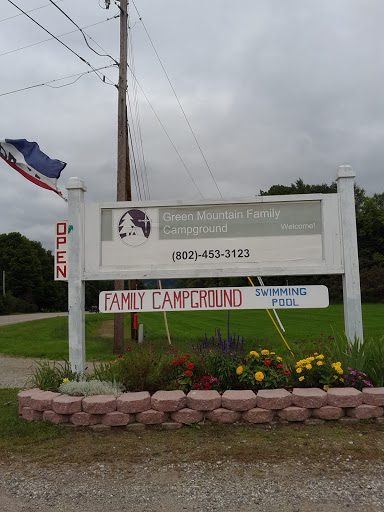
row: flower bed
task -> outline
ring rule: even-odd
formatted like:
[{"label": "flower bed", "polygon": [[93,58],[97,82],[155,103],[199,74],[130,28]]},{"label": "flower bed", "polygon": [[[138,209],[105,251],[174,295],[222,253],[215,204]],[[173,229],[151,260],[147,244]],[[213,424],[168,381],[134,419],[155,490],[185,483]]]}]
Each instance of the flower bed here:
[{"label": "flower bed", "polygon": [[324,421],[354,421],[372,419],[383,423],[384,407],[384,388],[366,388],[361,391],[351,387],[331,388],[326,391],[318,388],[294,388],[291,392],[284,389],[263,389],[256,392],[249,390],[228,390],[221,394],[215,390],[192,390],[186,395],[182,390],[158,391],[151,396],[147,391],[124,393],[117,398],[112,395],[74,396],[42,390],[36,388],[19,392],[18,397],[20,417],[30,421],[47,421],[58,424],[70,424],[76,426],[103,425],[109,427],[123,427],[133,430],[144,428],[148,425],[157,425],[170,429],[180,428],[184,424],[193,424],[207,421],[221,423],[235,423],[240,421],[252,424],[267,424],[275,421],[292,422],[320,423]]}]

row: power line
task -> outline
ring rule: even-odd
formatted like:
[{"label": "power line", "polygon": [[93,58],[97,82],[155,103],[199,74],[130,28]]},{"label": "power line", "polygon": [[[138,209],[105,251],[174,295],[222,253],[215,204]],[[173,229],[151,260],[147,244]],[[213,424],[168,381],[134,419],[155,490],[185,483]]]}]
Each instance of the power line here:
[{"label": "power line", "polygon": [[[54,40],[54,37],[50,37],[50,38],[33,43],[30,44],[19,48],[8,51],[0,54],[0,57],[9,54],[17,52],[49,41]],[[92,27],[106,22],[119,17],[119,15],[115,15],[115,16],[106,19],[96,23],[83,27],[83,30]],[[60,34],[56,37],[61,37],[72,34],[78,32],[78,30],[72,30],[72,31],[61,34]],[[89,35],[87,36],[91,39],[92,39]],[[95,42],[94,40],[95,44],[98,44]]]},{"label": "power line", "polygon": [[89,45],[87,38],[83,30],[67,13],[58,6],[56,4],[53,0],[49,0],[53,6],[54,5],[68,20],[70,20],[73,25],[75,25],[82,35],[86,44],[90,50],[91,50],[99,56],[104,57],[110,57],[117,65],[117,61],[112,57],[108,54],[104,54],[104,55],[99,53]]},{"label": "power line", "polygon": [[184,167],[188,174],[191,180],[198,191],[201,197],[204,198],[203,194],[197,185],[187,166],[181,156],[165,127],[154,108],[145,92],[135,76],[129,66],[127,66],[145,98],[147,101],[159,123],[166,135]]},{"label": "power line", "polygon": [[0,97],[3,96],[12,94],[39,87],[44,86],[46,86],[53,87],[49,85],[49,84],[67,79],[75,77],[79,77],[74,82],[61,86],[57,87],[57,88],[66,86],[76,82],[79,79],[83,76],[92,73],[105,69],[112,67],[114,67],[114,65],[109,65],[107,66],[101,67],[94,70],[89,71],[78,74],[75,74],[56,79],[52,80],[42,83],[29,86],[19,89],[2,93],[0,93]]},{"label": "power line", "polygon": [[212,171],[204,154],[193,129],[184,110],[176,92],[172,84],[168,74],[156,49],[152,40],[145,25],[139,12],[134,1],[132,0],[132,2],[138,15],[141,22],[149,40],[162,68],[170,86],[178,103],[181,110],[190,130],[201,154],[207,168],[221,198],[223,197]]},{"label": "power line", "polygon": [[95,72],[99,79],[104,82],[106,81],[97,74],[97,70],[88,62],[76,52],[71,48],[59,39],[47,29],[38,22],[13,2],[11,1],[13,0],[8,0],[9,4],[10,3],[16,8],[20,11],[41,28],[57,41],[66,48],[83,62],[87,65]]},{"label": "power line", "polygon": [[[51,7],[51,4],[46,4],[46,5],[32,9],[28,11],[26,11],[27,13],[32,12],[37,10],[42,9],[46,7]],[[1,19],[0,22],[6,21],[17,17],[22,16],[22,14],[16,14],[18,15],[14,15],[7,18]],[[57,4],[58,3],[64,0],[57,0]]]}]

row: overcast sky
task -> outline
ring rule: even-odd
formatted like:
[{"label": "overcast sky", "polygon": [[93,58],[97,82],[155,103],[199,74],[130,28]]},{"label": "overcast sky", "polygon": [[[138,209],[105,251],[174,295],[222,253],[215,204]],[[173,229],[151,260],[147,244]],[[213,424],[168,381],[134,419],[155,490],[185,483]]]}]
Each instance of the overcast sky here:
[{"label": "overcast sky", "polygon": [[[339,164],[351,164],[356,172],[356,182],[370,194],[384,191],[384,61],[383,0],[208,0],[134,0],[143,22],[131,2],[130,7],[135,73],[139,85],[136,105],[131,81],[129,87],[132,110],[139,113],[141,135],[151,199],[187,199],[218,198],[219,193],[147,36],[147,30],[173,85],[223,197],[227,199],[255,195],[275,184],[290,184],[301,178],[307,183],[331,183],[336,177]],[[58,183],[64,194],[68,177],[79,176],[87,185],[86,201],[114,201],[116,192],[117,118],[117,68],[113,67],[100,71],[105,75],[105,83],[93,73],[82,76],[72,85],[56,88],[44,86],[4,95],[9,92],[73,75],[77,76],[49,84],[55,87],[68,84],[92,68],[55,40],[33,45],[51,37],[6,0],[0,0],[0,60],[1,68],[0,95],[1,129],[0,138],[22,138],[37,142],[48,156],[68,162]],[[67,218],[65,203],[55,194],[33,185],[0,160],[0,234],[16,231],[52,250],[54,222]],[[63,0],[56,3],[81,27],[93,26],[85,29],[91,47],[119,61],[119,19],[111,19],[120,12],[112,0],[110,9],[105,11],[105,0]],[[80,32],[61,35],[77,29],[54,5],[28,13],[94,68],[112,65],[112,58],[98,56],[88,48]],[[50,0],[11,0],[25,11],[48,5]],[[160,124],[158,117],[181,156],[183,164]],[[145,171],[141,164],[138,171],[143,196],[142,182]],[[133,198],[139,197],[134,183]],[[138,151],[135,160],[141,161]]]}]

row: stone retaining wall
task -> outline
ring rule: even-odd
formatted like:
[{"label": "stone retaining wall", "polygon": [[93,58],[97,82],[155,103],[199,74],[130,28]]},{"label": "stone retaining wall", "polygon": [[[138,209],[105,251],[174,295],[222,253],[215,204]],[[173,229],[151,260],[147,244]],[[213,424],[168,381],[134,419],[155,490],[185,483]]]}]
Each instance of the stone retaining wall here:
[{"label": "stone retaining wall", "polygon": [[228,390],[221,395],[216,391],[208,391],[193,390],[186,395],[181,391],[159,391],[150,396],[149,392],[127,392],[116,398],[111,395],[98,395],[87,397],[77,397],[36,389],[25,390],[18,393],[19,409],[20,416],[29,421],[39,421],[43,420],[58,424],[70,424],[76,426],[103,425],[109,427],[125,427],[131,430],[138,430],[148,425],[157,425],[170,429],[180,428],[183,424],[200,423],[206,420],[219,423],[233,423],[241,421],[254,424],[270,423],[277,420],[283,422],[304,422],[308,424],[322,423],[327,420],[353,422],[362,419],[374,419],[378,422],[384,422],[384,387],[379,388],[367,388],[360,391],[353,388],[331,388],[327,392],[316,388],[295,388],[290,392],[284,389],[261,390],[256,393],[250,390]]}]

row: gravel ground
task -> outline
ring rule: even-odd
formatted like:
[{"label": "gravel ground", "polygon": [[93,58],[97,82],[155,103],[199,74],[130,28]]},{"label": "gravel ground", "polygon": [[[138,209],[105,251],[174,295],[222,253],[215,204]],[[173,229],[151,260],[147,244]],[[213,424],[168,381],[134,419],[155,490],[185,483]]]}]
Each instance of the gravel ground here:
[{"label": "gravel ground", "polygon": [[[363,464],[347,460],[342,463],[336,459],[332,460],[320,460],[315,453],[301,461],[275,463],[257,462],[248,464],[219,460],[215,463],[194,462],[190,464],[162,464],[159,458],[149,459],[147,463],[127,463],[123,467],[94,460],[94,464],[81,466],[65,462],[59,466],[46,463],[37,464],[15,456],[0,461],[0,510],[8,512],[63,512],[77,512],[80,508],[85,511],[100,512],[126,512],[235,511],[252,512],[260,510],[271,512],[329,512],[360,512],[363,506],[370,512],[384,511],[384,463],[367,461]],[[34,360],[0,356],[0,387],[24,387]]]},{"label": "gravel ground", "polygon": [[308,461],[280,464],[239,464],[234,462],[218,461],[214,464],[200,462],[189,464],[183,463],[162,466],[155,462],[117,467],[98,462],[83,468],[64,464],[59,467],[44,467],[31,465],[24,461],[15,461],[10,465],[0,462],[0,509],[8,512],[29,511],[59,511],[74,512],[80,509],[95,512],[129,512],[232,511],[241,510],[245,512],[264,510],[271,512],[307,512],[311,511],[360,512],[363,507],[371,512],[384,511],[383,471],[384,466],[380,464],[370,465],[365,468],[355,468],[350,463],[347,468],[335,468],[334,464],[319,464]]}]

